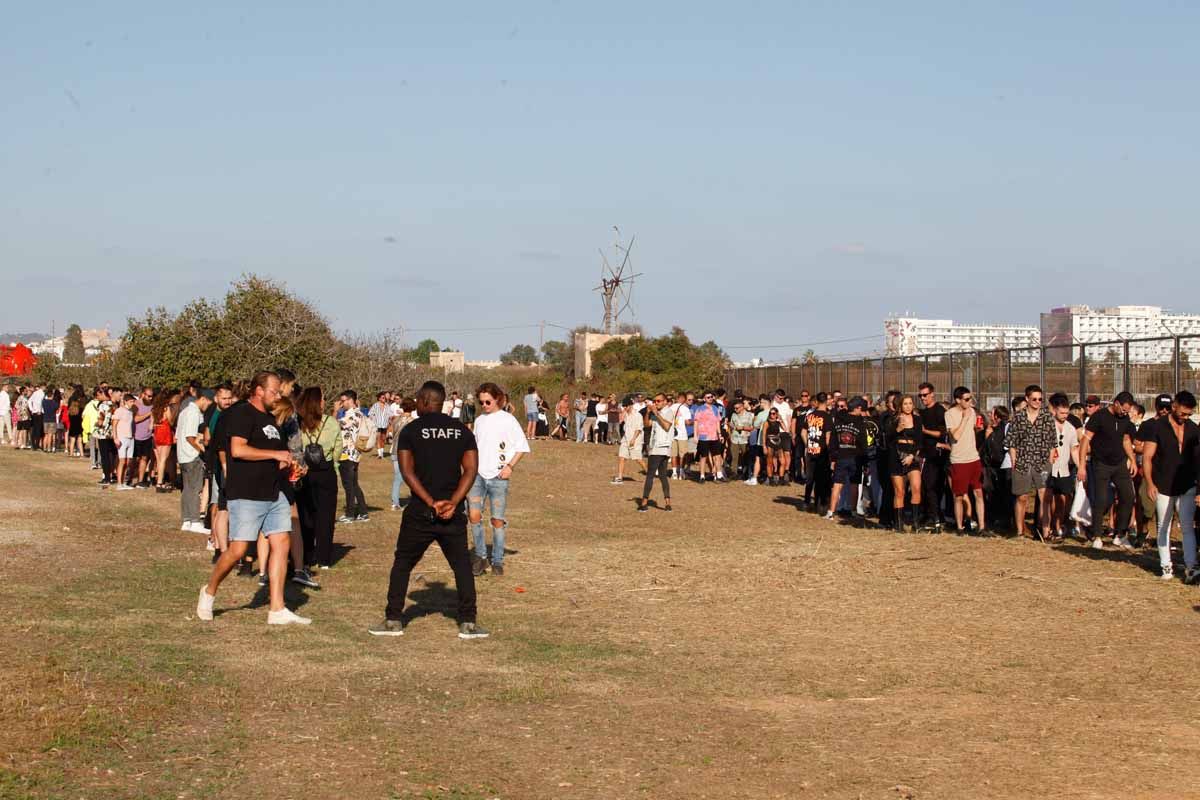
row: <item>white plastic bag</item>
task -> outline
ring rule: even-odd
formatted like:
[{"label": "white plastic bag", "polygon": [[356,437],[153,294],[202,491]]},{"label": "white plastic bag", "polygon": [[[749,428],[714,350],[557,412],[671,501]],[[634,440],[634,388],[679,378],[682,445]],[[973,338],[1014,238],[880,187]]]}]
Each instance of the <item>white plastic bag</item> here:
[{"label": "white plastic bag", "polygon": [[1070,518],[1081,525],[1086,526],[1091,526],[1092,522],[1092,512],[1090,503],[1085,486],[1082,481],[1076,481],[1075,492],[1074,497],[1070,511]]}]

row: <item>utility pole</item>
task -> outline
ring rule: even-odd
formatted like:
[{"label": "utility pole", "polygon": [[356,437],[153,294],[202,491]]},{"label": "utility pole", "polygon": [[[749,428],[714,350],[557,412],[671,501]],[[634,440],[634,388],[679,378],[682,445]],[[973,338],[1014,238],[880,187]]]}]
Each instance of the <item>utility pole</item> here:
[{"label": "utility pole", "polygon": [[539,324],[539,344],[538,349],[540,353],[544,345],[544,331],[546,323],[543,319]]}]

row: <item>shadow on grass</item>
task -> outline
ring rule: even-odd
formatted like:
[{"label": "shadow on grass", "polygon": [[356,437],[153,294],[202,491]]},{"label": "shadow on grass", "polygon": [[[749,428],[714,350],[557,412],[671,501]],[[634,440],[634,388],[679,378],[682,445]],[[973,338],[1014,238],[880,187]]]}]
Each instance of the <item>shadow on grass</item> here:
[{"label": "shadow on grass", "polygon": [[1069,555],[1094,561],[1103,561],[1123,563],[1131,565],[1153,574],[1158,574],[1159,570],[1158,558],[1156,553],[1143,551],[1129,551],[1107,548],[1099,551],[1088,546],[1073,543],[1069,542],[1053,546],[1055,550]]},{"label": "shadow on grass", "polygon": [[437,581],[423,584],[423,587],[409,593],[410,604],[406,607],[401,617],[406,626],[413,621],[422,617],[439,614],[449,619],[457,621],[458,597],[456,590],[448,586],[445,582]]}]

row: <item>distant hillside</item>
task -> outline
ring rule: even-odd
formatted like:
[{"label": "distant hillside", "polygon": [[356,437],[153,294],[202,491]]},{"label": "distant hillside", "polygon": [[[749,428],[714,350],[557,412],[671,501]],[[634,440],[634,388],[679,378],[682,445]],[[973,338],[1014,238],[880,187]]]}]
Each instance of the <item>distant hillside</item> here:
[{"label": "distant hillside", "polygon": [[0,334],[0,343],[9,344],[16,342],[26,343],[43,341],[50,338],[48,335],[39,333],[12,333],[6,332]]}]

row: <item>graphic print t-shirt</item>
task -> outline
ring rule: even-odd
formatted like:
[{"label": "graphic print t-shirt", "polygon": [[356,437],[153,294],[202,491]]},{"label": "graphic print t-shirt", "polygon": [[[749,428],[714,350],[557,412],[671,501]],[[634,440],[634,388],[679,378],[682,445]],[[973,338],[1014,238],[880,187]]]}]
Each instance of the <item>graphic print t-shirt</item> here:
[{"label": "graphic print t-shirt", "polygon": [[[453,494],[462,475],[461,463],[464,453],[477,450],[476,438],[460,421],[440,412],[421,416],[404,427],[397,436],[396,452],[407,450],[412,453],[415,475],[434,500],[448,500]],[[410,512],[423,513],[430,509],[414,495],[405,511],[406,517]]]},{"label": "graphic print t-shirt", "polygon": [[868,445],[866,430],[863,418],[849,413],[842,413],[835,423],[833,440],[835,449],[835,461],[850,460],[864,457]]},{"label": "graphic print t-shirt", "polygon": [[[258,461],[236,459],[230,451],[227,455],[227,473],[225,487],[228,500],[274,501],[280,496],[280,463],[274,459]],[[272,415],[257,409],[249,401],[232,407],[222,414],[220,425],[224,435],[230,440],[235,437],[243,438],[250,447],[264,450],[283,451],[287,449],[287,444]]]},{"label": "graphic print t-shirt", "polygon": [[807,452],[811,455],[820,455],[827,453],[826,438],[826,433],[832,429],[832,418],[828,411],[813,410],[806,416],[807,446]]}]

